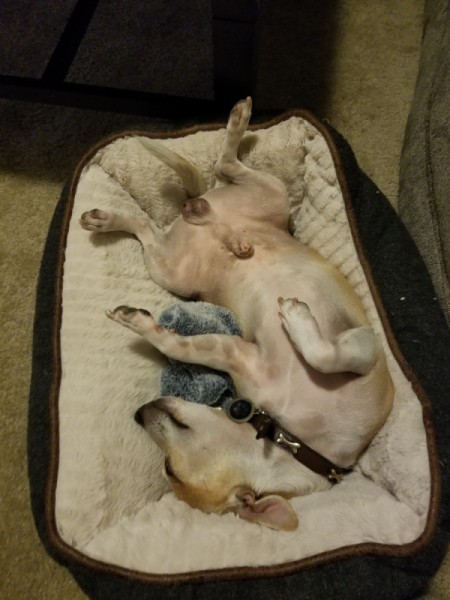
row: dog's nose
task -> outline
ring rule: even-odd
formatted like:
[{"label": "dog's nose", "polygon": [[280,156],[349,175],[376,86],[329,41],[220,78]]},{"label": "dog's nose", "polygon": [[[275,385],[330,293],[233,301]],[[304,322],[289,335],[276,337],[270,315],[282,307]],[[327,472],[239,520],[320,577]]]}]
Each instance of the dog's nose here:
[{"label": "dog's nose", "polygon": [[144,407],[143,405],[142,407],[137,410],[134,416],[134,421],[135,419],[136,423],[143,427],[145,423],[144,422],[143,414],[142,414]]}]

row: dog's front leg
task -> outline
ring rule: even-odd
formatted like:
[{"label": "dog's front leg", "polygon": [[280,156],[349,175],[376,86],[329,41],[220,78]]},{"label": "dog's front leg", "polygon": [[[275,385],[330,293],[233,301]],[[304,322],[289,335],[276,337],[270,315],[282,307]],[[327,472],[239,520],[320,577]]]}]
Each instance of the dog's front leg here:
[{"label": "dog's front leg", "polygon": [[307,304],[291,298],[287,299],[280,298],[279,302],[281,319],[284,327],[293,343],[310,366],[323,373],[352,372],[361,375],[366,375],[372,370],[379,356],[379,343],[372,329],[366,326],[349,329],[343,332],[331,340],[324,339],[318,325]]},{"label": "dog's front leg", "polygon": [[167,357],[183,362],[203,365],[218,370],[228,372],[234,379],[243,380],[251,384],[256,374],[262,371],[263,365],[257,346],[244,340],[239,336],[222,334],[205,334],[189,336],[181,336],[157,323],[147,310],[121,306],[106,313],[109,318],[140,335]]}]

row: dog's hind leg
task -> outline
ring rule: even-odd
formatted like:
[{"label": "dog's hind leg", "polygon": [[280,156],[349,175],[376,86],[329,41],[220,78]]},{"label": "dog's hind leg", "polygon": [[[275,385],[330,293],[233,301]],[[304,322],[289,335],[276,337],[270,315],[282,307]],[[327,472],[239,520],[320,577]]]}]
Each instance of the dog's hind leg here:
[{"label": "dog's hind leg", "polygon": [[151,220],[147,217],[138,218],[97,209],[93,209],[82,214],[79,223],[83,229],[94,232],[103,233],[121,231],[135,235],[139,239],[152,231]]},{"label": "dog's hind leg", "polygon": [[134,235],[140,242],[144,250],[144,257],[145,265],[150,276],[157,284],[179,295],[189,297],[193,291],[179,287],[178,275],[174,271],[167,258],[165,250],[166,235],[154,225],[149,217],[134,217],[96,209],[93,209],[82,214],[79,222],[83,229],[97,233],[122,232]]},{"label": "dog's hind leg", "polygon": [[325,373],[351,372],[361,375],[367,375],[373,368],[378,358],[380,350],[378,341],[372,329],[366,326],[349,329],[343,332],[331,340],[324,339],[318,325],[307,304],[291,298],[287,299],[280,298],[279,302],[281,319],[284,327],[293,343],[309,365],[318,371]]},{"label": "dog's hind leg", "polygon": [[218,179],[238,186],[245,191],[245,200],[240,208],[241,213],[252,219],[267,220],[274,224],[278,224],[283,228],[287,227],[289,212],[286,189],[283,183],[272,174],[247,167],[238,158],[238,151],[239,145],[247,129],[251,114],[252,102],[250,97],[237,103],[231,111],[227,125],[223,146],[215,167],[215,172]]},{"label": "dog's hind leg", "polygon": [[214,169],[218,178],[229,182],[238,183],[240,179],[244,178],[252,171],[240,162],[237,156],[239,145],[247,129],[251,114],[252,102],[250,96],[247,99],[239,101],[231,110],[227,125],[224,142],[218,159]]}]

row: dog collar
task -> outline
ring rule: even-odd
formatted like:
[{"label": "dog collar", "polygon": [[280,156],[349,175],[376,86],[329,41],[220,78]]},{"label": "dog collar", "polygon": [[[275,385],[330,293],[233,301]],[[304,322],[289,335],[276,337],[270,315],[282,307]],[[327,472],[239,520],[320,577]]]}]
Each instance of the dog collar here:
[{"label": "dog collar", "polygon": [[351,472],[352,468],[340,467],[317,452],[285,429],[265,411],[257,408],[249,399],[234,399],[223,408],[230,419],[238,423],[249,422],[257,431],[256,438],[267,438],[280,447],[287,451],[299,462],[316,473],[324,477],[333,484],[339,483],[345,474]]}]

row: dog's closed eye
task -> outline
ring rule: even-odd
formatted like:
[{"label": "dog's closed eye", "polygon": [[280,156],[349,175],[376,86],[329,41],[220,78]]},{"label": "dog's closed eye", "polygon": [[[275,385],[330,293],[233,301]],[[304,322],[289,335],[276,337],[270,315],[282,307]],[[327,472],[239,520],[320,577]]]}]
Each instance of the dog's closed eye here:
[{"label": "dog's closed eye", "polygon": [[174,471],[171,463],[169,458],[167,456],[165,459],[164,467],[166,475],[171,479],[172,479],[180,483],[181,483],[181,481]]}]

